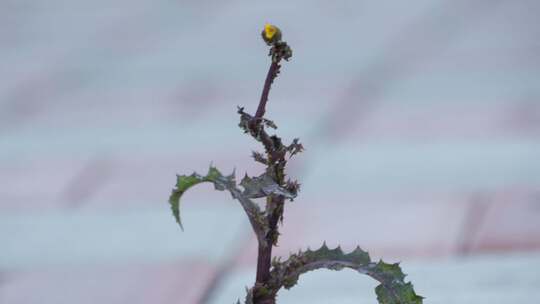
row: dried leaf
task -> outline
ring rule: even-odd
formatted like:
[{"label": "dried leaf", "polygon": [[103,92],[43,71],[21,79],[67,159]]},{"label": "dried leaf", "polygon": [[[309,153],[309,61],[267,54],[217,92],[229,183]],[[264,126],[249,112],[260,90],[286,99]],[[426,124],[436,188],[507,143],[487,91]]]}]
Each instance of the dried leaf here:
[{"label": "dried leaf", "polygon": [[268,160],[263,154],[258,152],[252,151],[252,156],[254,159],[256,161],[265,165],[268,165]]},{"label": "dried leaf", "polygon": [[243,195],[249,198],[259,198],[268,196],[272,194],[275,195],[281,195],[291,200],[295,198],[296,194],[281,186],[277,184],[271,176],[266,173],[259,176],[251,178],[245,175],[240,184],[245,190],[243,191]]},{"label": "dried leaf", "polygon": [[239,127],[244,130],[245,134],[246,133],[250,132],[250,128],[249,124],[251,123],[253,117],[249,114],[245,112],[243,107],[238,107],[237,113],[240,114],[240,120]]},{"label": "dried leaf", "polygon": [[277,129],[277,125],[272,121],[265,118],[263,118],[262,121],[264,125],[270,128]]},{"label": "dried leaf", "polygon": [[298,138],[295,138],[292,143],[288,146],[287,145],[286,150],[290,153],[290,157],[301,152],[305,150],[302,144],[300,143]]},{"label": "dried leaf", "polygon": [[285,188],[296,196],[298,193],[300,189],[300,185],[297,180],[291,181],[290,179],[286,182],[286,186]]}]

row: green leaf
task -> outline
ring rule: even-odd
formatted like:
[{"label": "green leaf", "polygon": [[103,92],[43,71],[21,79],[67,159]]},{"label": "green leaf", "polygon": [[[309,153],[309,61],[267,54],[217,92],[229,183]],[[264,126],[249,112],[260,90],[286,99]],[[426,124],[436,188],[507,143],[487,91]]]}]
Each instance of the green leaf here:
[{"label": "green leaf", "polygon": [[229,191],[234,199],[238,200],[249,218],[251,225],[261,244],[266,244],[265,236],[269,229],[263,213],[258,206],[248,197],[243,194],[241,190],[236,187],[235,176],[234,171],[231,175],[225,176],[216,168],[211,165],[208,172],[205,176],[195,173],[188,175],[177,175],[177,180],[175,188],[173,189],[169,199],[169,203],[173,214],[176,220],[182,229],[183,231],[183,226],[181,222],[180,211],[180,201],[183,194],[192,187],[200,183],[207,182],[213,183],[216,190],[224,191],[225,190]]},{"label": "green leaf", "polygon": [[205,182],[209,182],[213,183],[216,190],[222,191],[226,189],[235,187],[234,172],[228,176],[223,176],[216,167],[210,166],[209,170],[206,176],[202,176],[194,172],[192,175],[177,175],[177,180],[175,188],[173,189],[169,199],[169,203],[173,214],[176,220],[182,229],[183,231],[183,226],[181,222],[180,213],[180,200],[183,194],[190,188],[198,184]]},{"label": "green leaf", "polygon": [[358,247],[351,252],[346,254],[338,247],[334,249],[329,249],[324,243],[321,248],[315,251],[309,250],[291,255],[287,260],[283,262],[279,259],[274,259],[272,264],[271,277],[269,283],[269,287],[275,295],[281,287],[288,289],[293,287],[297,282],[300,276],[307,272],[323,268],[333,270],[340,270],[344,268],[349,268],[372,277],[381,283],[375,289],[379,303],[384,304],[421,304],[423,298],[416,294],[411,283],[404,281],[405,275],[401,270],[398,263],[392,264],[388,264],[381,261],[377,263],[372,262],[368,253]]},{"label": "green leaf", "polygon": [[422,303],[423,298],[415,293],[412,283],[404,281],[406,275],[402,271],[398,263],[390,264],[385,263],[381,260],[376,264],[371,263],[371,269],[367,274],[378,280],[381,284],[377,286],[375,290],[379,303],[384,304]]},{"label": "green leaf", "polygon": [[169,199],[169,203],[171,207],[172,212],[177,222],[183,230],[183,226],[181,222],[180,213],[180,199],[184,192],[193,186],[206,181],[205,177],[203,177],[196,173],[194,173],[188,176],[184,175],[177,175],[177,180],[175,188],[173,189]]},{"label": "green leaf", "polygon": [[210,167],[206,176],[202,176],[194,172],[190,175],[176,175],[176,187],[172,191],[171,195],[169,198],[169,203],[174,217],[182,229],[184,230],[180,216],[180,199],[184,193],[190,188],[200,183],[209,182],[213,183],[216,190],[222,191],[226,189],[232,189],[236,187],[236,183],[234,179],[234,172],[228,176],[223,176],[216,167],[210,166]]},{"label": "green leaf", "polygon": [[375,289],[379,303],[384,304],[401,304],[414,303],[414,304],[423,302],[423,297],[416,294],[413,288],[413,285],[409,282],[402,284],[397,282],[393,285],[403,284],[401,286],[386,286],[386,287],[382,284],[378,285]]},{"label": "green leaf", "polygon": [[216,167],[210,166],[209,170],[206,176],[202,176],[194,172],[194,173],[188,176],[184,175],[177,175],[177,180],[176,185],[171,194],[169,200],[174,217],[182,229],[183,229],[180,216],[180,200],[182,195],[190,188],[198,184],[205,182],[209,182],[213,183],[216,190],[222,191],[230,187],[235,187],[234,172],[228,176],[223,176]]}]

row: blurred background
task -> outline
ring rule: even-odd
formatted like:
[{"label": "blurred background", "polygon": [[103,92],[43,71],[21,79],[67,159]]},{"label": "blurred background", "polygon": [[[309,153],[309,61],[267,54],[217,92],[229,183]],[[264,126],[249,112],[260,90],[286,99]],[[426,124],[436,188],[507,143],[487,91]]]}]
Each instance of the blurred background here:
[{"label": "blurred background", "polygon": [[[360,244],[375,259],[399,261],[418,293],[428,298],[425,303],[540,303],[540,2],[533,0],[511,1],[486,0],[344,1],[132,1],[2,0],[0,6],[0,304],[62,303],[234,303],[255,280],[256,241],[239,205],[226,193],[214,192],[211,185],[201,185],[184,195],[182,211],[185,233],[178,228],[166,203],[177,174],[205,173],[211,161],[226,174],[236,168],[237,176],[259,174],[263,168],[250,159],[251,150],[262,151],[261,147],[238,128],[237,105],[254,113],[269,64],[268,49],[259,36],[265,21],[280,26],[295,55],[284,66],[271,91],[267,117],[277,122],[279,135],[287,142],[298,136],[307,150],[290,161],[289,175],[302,183],[300,196],[287,206],[277,255],[320,246],[323,242],[349,250]],[[373,280],[350,271],[322,271],[306,274],[295,288],[279,293],[279,303],[376,303]]]}]

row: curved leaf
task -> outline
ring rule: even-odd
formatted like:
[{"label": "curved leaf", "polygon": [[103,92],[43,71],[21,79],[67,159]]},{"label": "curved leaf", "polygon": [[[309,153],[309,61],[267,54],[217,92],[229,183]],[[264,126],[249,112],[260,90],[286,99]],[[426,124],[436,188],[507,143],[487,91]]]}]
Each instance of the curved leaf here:
[{"label": "curved leaf", "polygon": [[421,304],[423,298],[416,294],[411,283],[404,281],[405,275],[401,270],[398,263],[394,264],[388,264],[381,261],[375,263],[370,260],[369,254],[358,247],[353,251],[347,254],[342,251],[340,247],[333,249],[329,249],[324,243],[321,248],[315,251],[309,250],[291,255],[286,261],[282,262],[278,259],[274,259],[268,288],[270,288],[276,294],[281,287],[288,289],[294,286],[297,282],[300,276],[304,273],[322,268],[333,270],[340,270],[344,268],[349,268],[372,277],[381,283],[375,289],[379,303],[384,304]]},{"label": "curved leaf", "polygon": [[177,180],[175,188],[173,189],[169,199],[169,202],[173,215],[180,226],[183,230],[180,214],[180,200],[185,191],[198,184],[205,182],[209,182],[213,183],[216,190],[222,191],[227,190],[231,193],[232,197],[239,201],[247,215],[254,230],[259,240],[265,243],[265,236],[269,229],[263,214],[258,205],[257,205],[241,192],[236,186],[234,171],[231,175],[223,176],[217,168],[210,166],[209,170],[206,176],[203,176],[194,172],[192,175],[177,175]]}]

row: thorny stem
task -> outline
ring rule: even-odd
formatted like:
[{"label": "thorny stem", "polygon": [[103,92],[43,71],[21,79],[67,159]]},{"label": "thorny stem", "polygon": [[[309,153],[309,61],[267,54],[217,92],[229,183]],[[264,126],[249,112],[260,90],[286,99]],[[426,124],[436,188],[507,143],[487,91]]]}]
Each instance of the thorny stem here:
[{"label": "thorny stem", "polygon": [[[275,295],[265,293],[263,289],[267,285],[270,278],[270,274],[272,254],[272,247],[276,244],[279,233],[277,225],[283,214],[284,197],[277,195],[271,195],[267,197],[266,210],[266,218],[269,228],[265,243],[258,242],[258,252],[256,282],[253,291],[253,302],[256,304],[275,304]],[[263,119],[270,89],[273,82],[279,73],[280,66],[279,59],[272,62],[268,71],[258,107],[255,115],[252,119],[250,127],[254,133],[259,135],[267,153],[268,159],[268,163],[267,172],[272,174],[277,184],[284,185],[284,169],[285,161],[284,154],[277,153],[280,145],[276,146],[272,137],[268,135],[264,129],[264,125],[260,123]]]},{"label": "thorny stem", "polygon": [[271,65],[267,74],[263,89],[258,107],[256,113],[254,117],[256,119],[262,119],[265,113],[266,104],[268,100],[269,91],[274,80],[277,76],[279,72],[280,67],[279,62],[273,61]]}]

